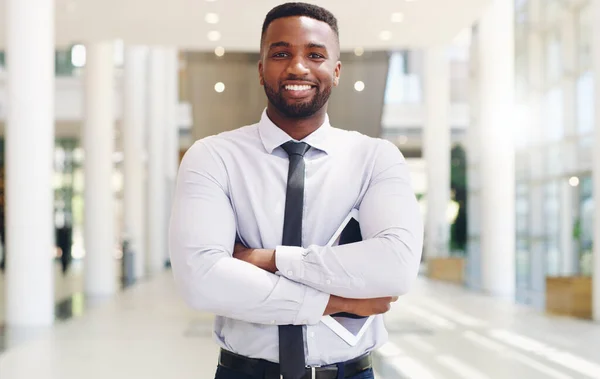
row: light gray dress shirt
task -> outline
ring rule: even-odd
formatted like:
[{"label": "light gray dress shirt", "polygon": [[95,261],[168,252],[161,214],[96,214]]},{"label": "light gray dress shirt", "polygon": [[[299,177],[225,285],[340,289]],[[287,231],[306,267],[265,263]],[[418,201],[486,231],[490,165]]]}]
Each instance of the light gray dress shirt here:
[{"label": "light gray dress shirt", "polygon": [[[407,164],[399,149],[387,141],[332,127],[328,120],[317,130],[303,140],[312,147],[305,156],[306,168],[303,228],[303,247],[281,247],[289,157],[280,146],[292,138],[273,124],[264,111],[259,123],[197,141],[186,153],[180,166],[169,231],[169,248],[175,281],[185,300],[192,308],[216,314],[214,336],[221,347],[244,356],[278,362],[278,324],[303,325],[307,365],[324,365],[347,360],[377,348],[388,339],[382,315],[377,316],[357,346],[350,346],[320,321],[331,294],[349,298],[372,298],[406,294],[417,275],[422,251],[423,228],[421,214],[411,185]],[[236,236],[249,248],[276,249],[277,274],[270,273],[232,257]],[[363,242],[341,246],[324,247],[353,208],[358,208]]]}]

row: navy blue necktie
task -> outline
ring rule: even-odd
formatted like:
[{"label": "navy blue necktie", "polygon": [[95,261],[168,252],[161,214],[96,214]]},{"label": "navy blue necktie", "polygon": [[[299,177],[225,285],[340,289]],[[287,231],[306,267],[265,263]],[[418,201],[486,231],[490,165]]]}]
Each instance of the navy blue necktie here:
[{"label": "navy blue necktie", "polygon": [[[281,146],[289,155],[289,166],[286,196],[282,244],[286,246],[302,246],[302,227],[305,171],[304,155],[311,148],[307,143],[290,141]],[[304,350],[303,330],[301,325],[280,325],[279,330],[279,356],[281,373],[284,379],[300,379],[305,373],[306,364]]]}]

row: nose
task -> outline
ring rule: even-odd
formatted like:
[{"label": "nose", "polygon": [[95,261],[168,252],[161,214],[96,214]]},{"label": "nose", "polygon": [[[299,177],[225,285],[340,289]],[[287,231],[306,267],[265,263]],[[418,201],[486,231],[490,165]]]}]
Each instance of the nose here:
[{"label": "nose", "polygon": [[309,70],[302,56],[296,56],[291,60],[289,65],[287,68],[288,74],[294,75],[297,76],[301,76],[305,75],[309,73]]}]

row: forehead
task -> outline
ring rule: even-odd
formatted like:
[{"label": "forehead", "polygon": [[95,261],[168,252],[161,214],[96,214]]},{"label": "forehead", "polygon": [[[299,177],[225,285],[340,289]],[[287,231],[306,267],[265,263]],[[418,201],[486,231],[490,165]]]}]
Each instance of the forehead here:
[{"label": "forehead", "polygon": [[308,43],[317,43],[324,44],[329,48],[333,48],[336,44],[336,38],[335,33],[327,23],[303,16],[295,16],[291,17],[280,18],[273,21],[268,27],[265,34],[264,42],[267,47],[272,43],[281,41],[289,43],[293,45],[304,45]]}]

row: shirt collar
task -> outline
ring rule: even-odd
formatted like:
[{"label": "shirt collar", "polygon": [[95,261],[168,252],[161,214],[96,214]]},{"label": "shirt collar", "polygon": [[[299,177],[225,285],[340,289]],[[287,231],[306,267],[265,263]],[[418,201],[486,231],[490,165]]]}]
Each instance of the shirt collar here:
[{"label": "shirt collar", "polygon": [[[260,137],[266,151],[270,154],[278,147],[284,143],[293,140],[290,136],[271,121],[267,114],[265,109],[262,114],[258,127]],[[307,143],[312,147],[323,151],[328,154],[332,151],[332,145],[330,136],[332,128],[330,124],[328,115],[327,114],[324,123],[315,131],[301,141]]]}]

